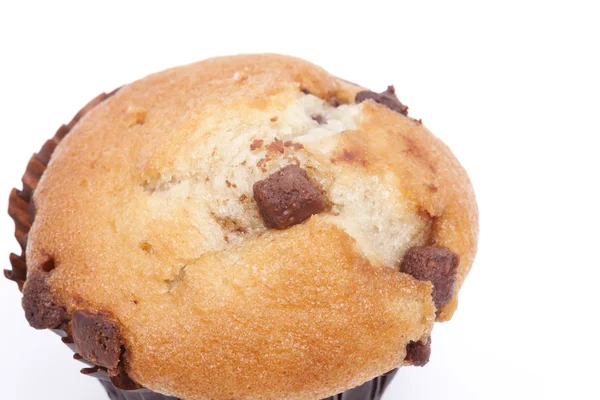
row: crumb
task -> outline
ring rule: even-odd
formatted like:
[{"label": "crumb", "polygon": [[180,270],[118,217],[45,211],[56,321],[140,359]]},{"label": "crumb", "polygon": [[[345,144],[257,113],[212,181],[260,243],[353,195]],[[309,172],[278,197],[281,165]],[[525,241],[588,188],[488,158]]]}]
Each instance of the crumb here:
[{"label": "crumb", "polygon": [[296,157],[289,157],[289,160],[293,162],[296,166],[300,166],[300,160]]},{"label": "crumb", "polygon": [[262,159],[258,161],[256,165],[263,173],[266,172],[266,160],[267,159],[263,158]]},{"label": "crumb", "polygon": [[140,249],[147,253],[152,254],[153,252],[153,247],[150,243],[143,241],[140,245]]},{"label": "crumb", "polygon": [[280,153],[284,153],[284,149],[283,142],[279,139],[275,138],[273,142],[267,146],[267,150],[275,152],[276,151]]},{"label": "crumb", "polygon": [[291,147],[295,150],[300,150],[304,148],[304,147],[302,144],[293,142],[291,141],[286,141],[284,144],[285,147]]},{"label": "crumb", "polygon": [[234,80],[240,82],[244,81],[248,79],[248,75],[244,72],[238,72],[240,71],[236,72],[235,73],[233,77]]},{"label": "crumb", "polygon": [[126,111],[126,115],[128,127],[130,128],[136,125],[142,125],[146,122],[147,112],[145,108],[134,106],[129,106]]},{"label": "crumb", "polygon": [[259,139],[255,139],[250,145],[250,150],[253,151],[259,148],[261,148],[264,142],[264,140]]},{"label": "crumb", "polygon": [[334,158],[330,159],[334,163],[342,162],[353,163],[357,163],[363,165],[361,166],[366,166],[368,163],[363,149],[343,149],[343,152]]}]

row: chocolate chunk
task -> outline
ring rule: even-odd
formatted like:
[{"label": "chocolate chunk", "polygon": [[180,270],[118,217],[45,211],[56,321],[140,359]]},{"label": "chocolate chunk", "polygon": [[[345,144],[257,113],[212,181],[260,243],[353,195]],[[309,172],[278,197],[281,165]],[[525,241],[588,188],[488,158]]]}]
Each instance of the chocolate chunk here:
[{"label": "chocolate chunk", "polygon": [[336,108],[343,104],[340,99],[335,96],[331,97],[327,101],[329,105]]},{"label": "chocolate chunk", "polygon": [[[55,302],[50,291],[47,281],[49,274],[39,267],[31,270],[24,286],[23,293],[22,306],[25,312],[25,316],[30,325],[34,328],[39,329],[50,329],[58,327],[67,320],[67,314],[66,310]],[[44,263],[45,266],[50,265],[49,263]]]},{"label": "chocolate chunk", "polygon": [[411,365],[416,366],[422,366],[426,365],[429,361],[431,352],[431,339],[429,336],[425,341],[411,342],[407,345],[406,349],[406,353],[405,362]]},{"label": "chocolate chunk", "polygon": [[320,125],[322,125],[326,123],[326,119],[325,118],[322,114],[315,113],[311,115],[311,118],[315,121]]},{"label": "chocolate chunk", "polygon": [[390,109],[406,116],[408,115],[408,107],[402,104],[396,96],[394,86],[388,86],[387,90],[381,93],[376,93],[372,91],[362,91],[357,93],[355,97],[355,102],[360,103],[368,99],[371,99],[380,104],[384,105]]},{"label": "chocolate chunk", "polygon": [[[134,390],[143,388],[129,376],[123,366],[123,363],[120,363],[118,369],[108,371],[108,375],[111,382],[114,386],[120,389],[128,391]],[[143,398],[146,399],[146,397]]]},{"label": "chocolate chunk", "polygon": [[326,203],[318,187],[311,182],[305,170],[295,165],[288,165],[264,179],[255,183],[253,188],[254,196],[259,208],[260,213],[265,223],[269,228],[284,229],[304,221],[312,215],[323,211],[326,207]]},{"label": "chocolate chunk", "polygon": [[120,359],[122,341],[119,328],[117,323],[109,318],[108,314],[102,312],[95,314],[82,310],[73,311],[72,322],[73,338],[77,352],[85,359],[97,365],[110,369],[116,369],[119,363]]},{"label": "chocolate chunk", "polygon": [[[138,389],[143,389],[143,387],[133,380],[127,373],[123,362],[120,362],[116,369],[107,370],[106,368],[96,365],[95,366],[81,369],[81,373],[98,379],[102,382],[106,382],[110,381],[109,385],[110,385],[114,391],[119,389],[126,392],[119,392],[124,394]],[[141,395],[135,396],[135,400],[139,400],[142,399],[147,400],[151,398],[163,400],[167,398],[157,393],[151,392],[147,391],[152,394],[150,397]],[[77,352],[74,356],[75,359],[80,360],[84,359]],[[128,395],[124,397],[118,397],[118,399],[129,399]]]},{"label": "chocolate chunk", "polygon": [[422,247],[413,247],[407,251],[401,263],[400,270],[422,281],[431,281],[433,288],[432,296],[436,307],[446,304],[451,300],[459,261],[459,256],[448,249],[443,247],[431,246],[424,246]]}]

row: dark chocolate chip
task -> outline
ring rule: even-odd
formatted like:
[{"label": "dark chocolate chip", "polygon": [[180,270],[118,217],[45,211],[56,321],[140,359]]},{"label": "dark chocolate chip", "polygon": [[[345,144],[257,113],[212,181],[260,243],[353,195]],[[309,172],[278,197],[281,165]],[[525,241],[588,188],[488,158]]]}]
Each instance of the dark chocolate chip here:
[{"label": "dark chocolate chip", "polygon": [[406,362],[414,366],[422,366],[426,365],[429,361],[431,353],[431,338],[427,338],[425,341],[409,342],[406,348],[406,353],[405,362]]},{"label": "dark chocolate chip", "polygon": [[284,229],[304,221],[312,215],[323,211],[326,207],[326,202],[318,187],[311,182],[305,170],[295,165],[288,165],[264,179],[255,183],[253,188],[254,198],[257,202],[260,213],[267,227],[278,229]]},{"label": "dark chocolate chip", "polygon": [[432,296],[435,304],[438,308],[442,305],[446,304],[451,300],[459,261],[459,256],[448,249],[443,247],[431,246],[425,246],[421,247],[413,247],[406,252],[401,263],[400,270],[405,273],[409,274],[419,280],[426,281],[431,281],[433,288]]},{"label": "dark chocolate chip", "polygon": [[73,338],[77,352],[85,359],[95,364],[110,369],[116,369],[120,360],[122,341],[119,328],[118,323],[110,319],[108,314],[102,312],[94,314],[84,310],[73,311],[72,322]]},{"label": "dark chocolate chip", "polygon": [[[31,270],[24,286],[22,304],[25,314],[27,320],[31,326],[37,329],[50,329],[58,327],[67,320],[67,314],[66,310],[55,302],[49,288],[47,281],[49,273],[40,267]],[[50,266],[54,265],[53,260],[45,264],[47,269],[51,270]]]},{"label": "dark chocolate chip", "polygon": [[408,107],[402,104],[396,96],[394,86],[388,86],[387,90],[381,93],[377,93],[368,90],[364,91],[358,92],[355,97],[355,102],[360,103],[368,99],[372,99],[376,102],[385,106],[392,110],[404,115],[408,115]]}]

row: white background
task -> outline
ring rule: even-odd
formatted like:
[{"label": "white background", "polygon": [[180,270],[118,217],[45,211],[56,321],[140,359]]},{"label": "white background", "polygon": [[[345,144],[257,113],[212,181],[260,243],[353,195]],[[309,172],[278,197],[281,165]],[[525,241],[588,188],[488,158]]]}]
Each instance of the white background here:
[{"label": "white background", "polygon": [[[596,399],[600,331],[596,328],[600,277],[599,159],[600,127],[600,13],[593,2],[463,2],[350,2],[303,1],[266,3],[255,1],[232,3],[214,0],[202,6],[200,2],[155,6],[145,3],[80,2],[69,5],[55,1],[42,4],[1,2],[0,10],[0,191],[6,204],[11,187],[16,186],[31,154],[92,97],[152,72],[213,56],[249,52],[278,52],[306,58],[336,75],[379,91],[393,83],[412,116],[419,118],[448,144],[469,172],[478,196],[481,216],[480,251],[460,298],[460,308],[451,322],[434,327],[432,360],[426,368],[404,368],[384,399]],[[20,295],[14,283],[0,279],[0,399],[106,399],[98,382],[77,373],[81,366],[54,334],[29,329],[19,305]],[[9,269],[8,254],[18,249],[9,217],[0,215],[0,254]]]}]

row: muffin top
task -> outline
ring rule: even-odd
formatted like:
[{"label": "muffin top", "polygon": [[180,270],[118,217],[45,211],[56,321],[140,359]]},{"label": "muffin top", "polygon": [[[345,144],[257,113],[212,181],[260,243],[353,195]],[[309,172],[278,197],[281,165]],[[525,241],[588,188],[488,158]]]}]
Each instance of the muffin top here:
[{"label": "muffin top", "polygon": [[27,238],[26,259],[28,269],[23,302],[28,320],[36,328],[63,328],[73,340],[80,356],[104,369],[117,385],[145,388],[184,399],[319,399],[339,393],[404,364],[421,365],[434,320],[449,320],[456,308],[458,292],[475,256],[477,235],[477,207],[468,176],[447,147],[418,121],[410,118],[391,88],[378,94],[335,77],[304,60],[278,55],[244,55],[216,58],[154,74],[123,87],[87,111],[56,148],[33,193],[35,217]]}]

